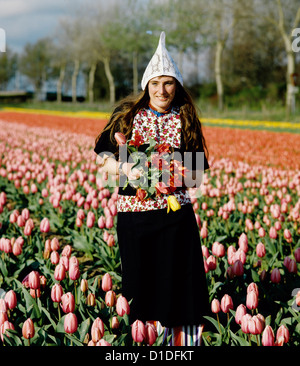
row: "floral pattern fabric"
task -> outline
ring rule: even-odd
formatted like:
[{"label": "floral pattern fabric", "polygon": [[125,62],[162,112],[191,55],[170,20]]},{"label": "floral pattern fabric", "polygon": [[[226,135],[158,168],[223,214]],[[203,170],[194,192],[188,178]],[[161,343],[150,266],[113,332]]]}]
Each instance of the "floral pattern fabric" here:
[{"label": "floral pattern fabric", "polygon": [[[142,109],[135,117],[133,123],[133,127],[131,140],[134,140],[137,133],[143,138],[144,143],[149,143],[149,137],[160,143],[166,143],[175,148],[180,148],[181,144],[181,122],[178,108],[172,108],[170,112],[159,115],[155,114],[151,109]],[[135,196],[118,195],[118,199],[117,206],[118,212],[135,212],[167,208],[167,195],[162,195],[154,199],[148,199],[140,202]],[[182,191],[174,192],[174,194],[180,204],[183,205],[191,202],[189,194],[186,190],[180,190]]]},{"label": "floral pattern fabric", "polygon": [[[136,196],[132,196],[118,195],[117,208],[117,212],[137,212],[153,210],[160,209],[166,209],[168,205],[167,202],[167,195],[163,195],[159,196],[155,199],[147,199],[143,201],[139,201]],[[177,199],[181,206],[191,202],[190,197],[188,191],[182,190],[173,194]]]},{"label": "floral pattern fabric", "polygon": [[158,116],[150,109],[142,109],[135,117],[133,123],[133,128],[131,141],[135,139],[135,134],[138,132],[142,136],[145,143],[149,143],[149,137],[155,140],[159,143],[167,143],[171,146],[175,148],[180,148],[181,140],[181,122],[180,118],[179,109],[172,108],[169,113],[162,114]]}]

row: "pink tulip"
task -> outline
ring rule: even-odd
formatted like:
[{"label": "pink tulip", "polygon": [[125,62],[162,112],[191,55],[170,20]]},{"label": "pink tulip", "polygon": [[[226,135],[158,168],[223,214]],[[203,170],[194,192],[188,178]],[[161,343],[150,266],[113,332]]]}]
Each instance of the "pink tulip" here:
[{"label": "pink tulip", "polygon": [[72,248],[71,245],[66,245],[63,249],[62,253],[61,254],[62,256],[66,256],[68,258],[70,257],[72,252]]},{"label": "pink tulip", "polygon": [[256,315],[249,319],[248,324],[248,329],[250,334],[256,335],[261,334],[264,328],[264,322]]},{"label": "pink tulip", "polygon": [[6,304],[9,309],[13,309],[15,308],[17,304],[17,300],[15,292],[12,289],[5,294],[4,300]]},{"label": "pink tulip", "polygon": [[300,261],[300,247],[296,249],[295,248],[294,255],[295,259],[298,264]]},{"label": "pink tulip", "polygon": [[18,215],[17,221],[17,225],[20,227],[24,227],[25,226],[25,222],[24,218],[20,215],[19,217]]},{"label": "pink tulip", "polygon": [[63,289],[61,285],[59,284],[54,284],[51,290],[51,298],[53,302],[61,302],[61,298],[63,294]]},{"label": "pink tulip", "polygon": [[76,315],[73,313],[71,312],[67,314],[64,321],[64,328],[66,333],[72,334],[76,332],[78,327],[78,323]]},{"label": "pink tulip", "polygon": [[246,308],[244,304],[241,304],[237,307],[235,317],[235,321],[237,324],[241,324],[242,317],[247,313],[247,312]]},{"label": "pink tulip", "polygon": [[113,234],[109,234],[107,242],[107,244],[109,247],[113,247],[115,244],[115,240]]},{"label": "pink tulip", "polygon": [[19,256],[22,252],[22,246],[20,242],[21,241],[15,241],[12,248],[12,252],[15,256]]},{"label": "pink tulip", "polygon": [[256,283],[253,282],[249,284],[247,288],[247,294],[251,292],[252,291],[254,291],[258,297],[259,294],[258,287]]},{"label": "pink tulip", "polygon": [[224,257],[225,255],[225,248],[223,244],[216,242],[214,242],[212,246],[212,254],[216,256],[217,257]]},{"label": "pink tulip", "polygon": [[5,312],[7,311],[7,307],[6,303],[4,299],[0,299],[0,312]]},{"label": "pink tulip", "polygon": [[106,222],[105,223],[105,218],[104,216],[100,216],[100,218],[98,220],[98,227],[101,229],[105,228]]},{"label": "pink tulip", "polygon": [[116,295],[114,291],[110,290],[107,292],[106,293],[105,298],[105,302],[107,306],[111,307],[115,305],[116,303]]},{"label": "pink tulip", "polygon": [[87,215],[87,223],[86,221],[87,227],[92,228],[94,225],[95,220],[95,216],[93,212],[91,211],[89,211]]},{"label": "pink tulip", "polygon": [[258,231],[259,238],[260,237],[264,237],[265,235],[265,231],[263,227],[260,227]]},{"label": "pink tulip", "polygon": [[10,253],[12,252],[12,248],[11,241],[9,239],[3,238],[3,242],[2,243],[3,247],[2,250],[6,253]]},{"label": "pink tulip", "polygon": [[218,299],[214,299],[211,304],[211,311],[214,313],[219,313],[221,310],[220,303]]},{"label": "pink tulip", "polygon": [[265,321],[264,317],[260,314],[259,313],[253,317],[254,320],[256,324],[256,330],[258,333],[256,334],[261,334],[265,326]]},{"label": "pink tulip", "polygon": [[246,262],[246,253],[240,248],[235,252],[233,260],[234,262],[238,260],[241,261],[242,264],[245,264]]},{"label": "pink tulip", "polygon": [[2,325],[5,321],[8,321],[8,317],[6,312],[0,312],[0,330]]},{"label": "pink tulip", "polygon": [[127,140],[126,139],[125,135],[119,132],[116,132],[114,135],[115,138],[119,146],[121,146],[125,145]]},{"label": "pink tulip", "polygon": [[23,323],[22,332],[22,334],[25,339],[29,339],[33,338],[35,334],[35,330],[33,321],[29,318]]},{"label": "pink tulip", "polygon": [[102,281],[102,290],[106,292],[112,289],[112,280],[110,275],[108,274],[110,273],[107,273],[103,276]]},{"label": "pink tulip", "polygon": [[95,342],[97,342],[103,337],[105,329],[104,328],[104,324],[102,320],[98,317],[94,320],[94,321],[92,325],[91,330],[92,340]]},{"label": "pink tulip", "polygon": [[204,257],[208,258],[210,256],[208,248],[204,245],[202,245],[202,253]]},{"label": "pink tulip", "polygon": [[274,333],[272,328],[270,327],[272,326],[267,325],[264,330],[262,336],[262,345],[265,346],[274,346]]},{"label": "pink tulip", "polygon": [[127,300],[124,296],[122,296],[122,295],[118,297],[116,304],[116,310],[118,315],[122,317],[126,314],[129,314],[130,312],[130,307]]},{"label": "pink tulip", "polygon": [[202,239],[203,237],[203,239],[207,237],[208,235],[208,231],[206,227],[202,227],[200,231],[200,235]]},{"label": "pink tulip", "polygon": [[261,258],[265,256],[266,254],[266,250],[264,244],[260,242],[260,243],[257,244],[256,248],[256,252],[257,256]]},{"label": "pink tulip", "polygon": [[69,261],[69,265],[71,266],[76,265],[74,266],[79,266],[79,262],[76,256],[71,256],[73,257],[70,257]]},{"label": "pink tulip", "polygon": [[107,218],[105,224],[106,228],[109,229],[113,227],[114,225],[114,221],[112,216],[108,217]]},{"label": "pink tulip", "polygon": [[250,332],[249,329],[249,322],[251,318],[251,315],[250,314],[246,314],[242,316],[241,319],[240,326],[241,324],[241,329],[243,333],[248,334]]},{"label": "pink tulip", "polygon": [[207,259],[207,261],[206,262],[209,270],[212,271],[216,269],[216,258],[212,255],[210,255]]},{"label": "pink tulip", "polygon": [[271,227],[269,231],[269,237],[272,239],[276,239],[277,237],[277,232],[275,228],[276,227]]},{"label": "pink tulip", "polygon": [[242,233],[239,238],[238,244],[240,249],[242,249],[246,254],[248,250],[248,239],[246,234],[244,233]]},{"label": "pink tulip", "polygon": [[70,265],[69,270],[69,278],[74,281],[75,281],[80,278],[80,273],[79,266],[75,264],[71,264],[73,265]]},{"label": "pink tulip", "polygon": [[[13,330],[15,329],[13,324],[10,322],[6,320],[1,326],[0,329],[0,334],[2,342],[4,341],[4,337],[2,336],[7,332],[5,331],[10,329]],[[9,336],[7,333],[6,335],[9,337]]]},{"label": "pink tulip", "polygon": [[290,335],[289,336],[289,331],[287,327],[286,326],[282,324],[278,329],[276,334],[276,338],[277,342],[281,337],[283,337],[284,343],[288,343]]},{"label": "pink tulip", "polygon": [[58,264],[59,262],[60,256],[59,258],[59,253],[56,251],[52,251],[50,256],[50,260],[52,264]]},{"label": "pink tulip", "polygon": [[53,251],[58,251],[60,249],[60,245],[58,240],[55,236],[54,239],[53,237],[50,243],[51,247],[52,252]]},{"label": "pink tulip", "polygon": [[54,278],[58,281],[61,281],[65,278],[66,272],[65,266],[62,264],[58,264],[55,268],[54,274]]},{"label": "pink tulip", "polygon": [[33,228],[32,224],[32,220],[30,220],[28,219],[25,224],[24,231],[24,235],[26,236],[30,236],[32,232]]},{"label": "pink tulip", "polygon": [[99,339],[101,340],[97,342],[96,345],[97,346],[111,346],[111,344],[103,339]]},{"label": "pink tulip", "polygon": [[221,309],[224,313],[228,313],[230,309],[233,309],[233,302],[231,297],[227,294],[226,294],[222,297],[221,302]]},{"label": "pink tulip", "polygon": [[132,325],[132,337],[135,342],[140,343],[146,338],[146,331],[145,326],[143,322],[139,320],[136,320]]},{"label": "pink tulip", "polygon": [[75,302],[74,297],[72,293],[69,292],[61,296],[61,306],[62,310],[66,313],[70,313],[74,312],[75,308]]},{"label": "pink tulip", "polygon": [[118,329],[120,325],[118,318],[119,317],[114,316],[112,319],[111,326],[112,329]]},{"label": "pink tulip", "polygon": [[59,264],[62,264],[67,272],[69,269],[69,258],[65,256],[61,256],[59,260]]},{"label": "pink tulip", "polygon": [[46,233],[50,231],[50,223],[48,218],[43,218],[43,219],[40,224],[40,231]]},{"label": "pink tulip", "polygon": [[257,308],[258,304],[258,297],[256,292],[254,291],[249,291],[251,292],[247,293],[246,301],[246,305],[249,310],[252,310]]},{"label": "pink tulip", "polygon": [[276,230],[277,231],[281,230],[282,227],[280,221],[276,221],[274,225],[274,226]]},{"label": "pink tulip", "polygon": [[236,250],[234,246],[232,245],[230,245],[227,250],[228,263],[231,265],[233,264],[235,260],[235,256]]},{"label": "pink tulip", "polygon": [[40,277],[38,272],[37,271],[33,271],[29,273],[28,282],[28,286],[29,284],[30,289],[39,289],[40,287]]},{"label": "pink tulip", "polygon": [[145,343],[151,346],[155,343],[156,340],[158,335],[157,332],[155,325],[151,323],[147,322],[145,328]]},{"label": "pink tulip", "polygon": [[284,229],[284,237],[288,243],[291,243],[292,241],[292,237],[291,233],[288,229]]}]

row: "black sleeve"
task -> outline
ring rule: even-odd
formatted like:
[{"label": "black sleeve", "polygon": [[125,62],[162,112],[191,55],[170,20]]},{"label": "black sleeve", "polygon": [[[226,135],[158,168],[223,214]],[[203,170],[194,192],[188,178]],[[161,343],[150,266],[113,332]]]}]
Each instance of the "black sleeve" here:
[{"label": "black sleeve", "polygon": [[[201,143],[197,151],[192,152],[192,164],[193,170],[199,169],[199,164],[196,159],[200,159],[200,169],[205,171],[205,170],[209,169],[209,165],[208,162],[203,145],[201,140]],[[202,154],[197,154],[197,152],[204,153]]]},{"label": "black sleeve", "polygon": [[112,143],[110,137],[110,130],[106,130],[108,131],[105,131],[101,134],[99,139],[94,149],[94,152],[101,155],[105,153],[108,155],[110,155],[107,153],[114,154],[117,152],[117,146]]},{"label": "black sleeve", "polygon": [[205,170],[209,169],[209,166],[202,142],[201,140],[199,148],[196,150],[197,151],[188,149],[187,152],[184,148],[184,142],[183,135],[182,133],[181,138],[183,143],[182,146],[181,150],[183,153],[184,161],[184,165],[186,165],[188,169],[195,170]]}]

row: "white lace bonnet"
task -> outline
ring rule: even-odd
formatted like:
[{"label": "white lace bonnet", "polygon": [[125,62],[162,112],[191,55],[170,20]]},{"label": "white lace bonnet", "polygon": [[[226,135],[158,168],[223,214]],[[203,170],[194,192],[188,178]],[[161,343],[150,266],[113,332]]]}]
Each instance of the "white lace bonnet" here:
[{"label": "white lace bonnet", "polygon": [[181,74],[177,66],[165,47],[165,32],[161,32],[158,46],[144,73],[141,84],[142,90],[145,90],[146,86],[150,79],[159,76],[171,76],[175,78],[179,81],[182,86],[183,84],[183,79]]}]

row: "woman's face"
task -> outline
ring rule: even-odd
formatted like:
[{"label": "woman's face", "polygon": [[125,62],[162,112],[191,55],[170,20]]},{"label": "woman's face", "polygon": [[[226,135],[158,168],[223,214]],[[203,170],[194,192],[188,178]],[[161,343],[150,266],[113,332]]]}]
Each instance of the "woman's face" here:
[{"label": "woman's face", "polygon": [[163,112],[169,108],[174,98],[176,89],[176,82],[174,78],[170,76],[159,76],[150,80],[148,84],[148,88],[150,99],[150,104],[159,112]]}]

